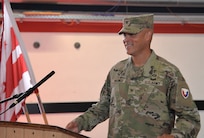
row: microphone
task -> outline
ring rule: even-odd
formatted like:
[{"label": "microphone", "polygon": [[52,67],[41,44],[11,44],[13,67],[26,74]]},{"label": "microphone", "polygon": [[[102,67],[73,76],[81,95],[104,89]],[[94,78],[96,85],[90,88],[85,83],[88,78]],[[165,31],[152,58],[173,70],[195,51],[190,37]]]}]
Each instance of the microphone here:
[{"label": "microphone", "polygon": [[31,88],[29,89],[17,99],[13,102],[13,105],[12,103],[8,109],[12,108],[13,107],[27,97],[31,94],[32,94],[35,89],[37,88],[43,83],[47,80],[53,75],[55,75],[53,74],[56,72],[52,71],[47,75],[40,81]]}]

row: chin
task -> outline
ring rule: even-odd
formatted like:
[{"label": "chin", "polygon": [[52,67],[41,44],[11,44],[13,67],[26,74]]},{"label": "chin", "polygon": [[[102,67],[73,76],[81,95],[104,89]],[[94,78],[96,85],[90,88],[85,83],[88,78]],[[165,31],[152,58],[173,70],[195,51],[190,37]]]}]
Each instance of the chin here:
[{"label": "chin", "polygon": [[131,53],[127,51],[126,54],[129,55],[133,55]]}]

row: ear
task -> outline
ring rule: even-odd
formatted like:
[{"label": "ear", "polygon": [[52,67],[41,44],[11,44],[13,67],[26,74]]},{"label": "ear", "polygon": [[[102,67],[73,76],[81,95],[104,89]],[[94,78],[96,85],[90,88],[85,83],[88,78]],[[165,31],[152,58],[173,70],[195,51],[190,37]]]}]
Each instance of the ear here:
[{"label": "ear", "polygon": [[153,30],[152,29],[148,29],[146,32],[145,38],[147,39],[145,40],[151,41],[152,39],[153,34]]}]

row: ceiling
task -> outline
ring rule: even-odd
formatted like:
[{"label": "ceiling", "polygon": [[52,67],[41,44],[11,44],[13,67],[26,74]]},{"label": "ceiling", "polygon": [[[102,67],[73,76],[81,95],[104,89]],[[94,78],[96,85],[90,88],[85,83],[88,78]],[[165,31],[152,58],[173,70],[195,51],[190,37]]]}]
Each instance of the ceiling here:
[{"label": "ceiling", "polygon": [[78,20],[83,21],[87,20],[92,21],[120,21],[125,16],[134,15],[144,13],[154,13],[156,22],[177,22],[200,23],[204,24],[204,0],[144,0],[10,0],[13,11],[16,17],[25,20],[69,20]]}]

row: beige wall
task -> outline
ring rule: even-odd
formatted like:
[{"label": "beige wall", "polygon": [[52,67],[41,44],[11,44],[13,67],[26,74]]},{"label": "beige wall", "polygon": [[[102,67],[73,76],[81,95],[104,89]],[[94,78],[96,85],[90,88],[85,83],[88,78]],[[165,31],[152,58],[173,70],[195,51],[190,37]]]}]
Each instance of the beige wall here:
[{"label": "beige wall", "polygon": [[[69,102],[92,101],[98,101],[100,90],[106,78],[106,76],[110,68],[118,61],[128,57],[125,52],[122,42],[123,36],[109,33],[108,34],[78,33],[21,33],[36,77],[37,82],[50,72],[53,70],[57,73],[52,77],[39,87],[40,95],[43,102]],[[204,95],[202,94],[204,90],[203,84],[204,72],[204,62],[202,61],[204,58],[204,34],[155,34],[153,39],[152,46],[156,53],[172,62],[179,67],[189,85],[195,100],[204,100]],[[76,116],[80,114],[75,113],[73,114],[48,114],[48,120],[49,124],[63,127]],[[98,127],[93,131],[85,134],[92,137],[97,136],[101,136],[100,138],[106,137],[107,131],[107,121]],[[33,123],[43,123],[40,115],[32,115],[31,119]],[[27,103],[36,103],[37,101],[34,94],[27,97]],[[41,46],[37,49],[33,48],[33,42],[36,41],[40,42]],[[81,45],[81,49],[74,49],[74,43],[78,41]],[[21,116],[19,121],[26,122],[25,116]]]}]

